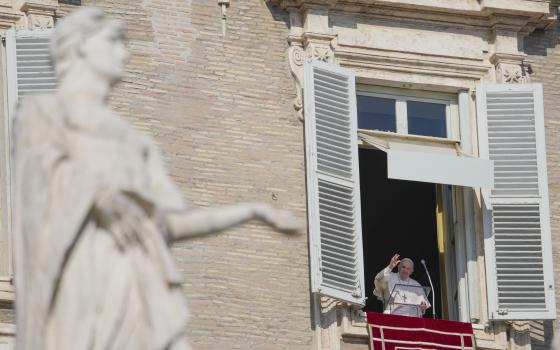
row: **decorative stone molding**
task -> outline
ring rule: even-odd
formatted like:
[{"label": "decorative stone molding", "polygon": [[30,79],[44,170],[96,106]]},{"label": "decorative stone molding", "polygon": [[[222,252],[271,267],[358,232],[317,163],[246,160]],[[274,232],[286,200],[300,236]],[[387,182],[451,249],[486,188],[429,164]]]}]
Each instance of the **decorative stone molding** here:
[{"label": "decorative stone molding", "polygon": [[531,330],[530,323],[526,321],[514,321],[509,323],[508,322],[507,333],[508,331],[509,346],[508,348],[512,350],[530,350],[531,348],[530,334]]},{"label": "decorative stone molding", "polygon": [[294,109],[299,120],[303,122],[303,103],[304,63],[307,58],[311,58],[330,63],[334,63],[334,54],[331,41],[336,37],[330,33],[328,25],[328,10],[320,6],[309,7],[298,5],[299,1],[285,1],[283,4],[284,9],[287,10],[290,16],[290,32],[288,39],[289,47],[287,53],[290,70],[295,82],[296,88],[296,97],[293,103]]},{"label": "decorative stone molding", "polygon": [[[506,1],[489,0],[474,2],[438,2],[429,0],[309,0],[264,0],[270,4],[280,7],[290,13],[290,34],[288,40],[291,46],[299,46],[309,56],[309,50],[303,39],[305,35],[318,33],[327,35],[336,40],[324,41],[323,46],[329,48],[326,59],[330,61],[334,55],[339,65],[355,69],[358,77],[364,81],[393,81],[400,83],[408,79],[419,85],[428,82],[435,86],[449,86],[449,89],[468,88],[476,81],[523,83],[529,81],[528,71],[522,68],[524,57],[521,47],[523,38],[537,28],[548,28],[556,19],[556,13],[552,13],[547,1],[515,0]],[[297,86],[296,110],[301,119],[301,76],[299,66],[290,61],[301,56],[301,49],[289,49],[290,67]],[[425,32],[422,23],[429,23],[435,25],[429,27],[438,38],[424,44]],[[388,19],[392,24],[388,25],[392,30],[390,37],[385,39],[387,32],[375,34]],[[450,25],[454,26],[447,38],[442,34]],[[360,17],[359,21],[341,23],[347,18],[356,18]],[[393,24],[403,22],[402,28]],[[408,28],[419,29],[415,33]],[[315,56],[323,57],[318,51]],[[490,62],[492,55],[496,60]]]},{"label": "decorative stone molding", "polygon": [[530,82],[530,72],[529,66],[524,63],[525,55],[517,55],[513,56],[509,55],[500,55],[496,54],[492,56],[491,61],[496,66],[496,82],[501,83],[506,83],[521,84]]},{"label": "decorative stone molding", "polygon": [[[529,81],[528,71],[522,65],[525,55],[518,50],[523,37],[535,29],[550,26],[555,17],[545,3],[523,0],[511,0],[507,5],[494,1],[486,1],[468,6],[462,3],[438,3],[427,0],[377,0],[374,6],[370,0],[264,0],[269,3],[280,7],[289,13],[290,32],[288,36],[289,47],[287,53],[290,70],[296,84],[296,97],[293,104],[297,117],[303,121],[303,63],[306,58],[312,58],[353,68],[362,81],[393,81],[398,84],[408,82],[420,85],[429,83],[435,86],[447,86],[451,89],[471,87],[473,81],[489,81],[515,83],[525,83]],[[457,25],[461,29],[452,31],[448,37],[434,29],[434,34],[439,38],[423,44],[422,30],[408,33],[406,23],[415,28],[424,21]],[[380,24],[389,17],[394,21],[403,21],[404,27],[400,30],[392,24],[393,37],[386,37],[387,32],[374,35]],[[358,22],[338,24],[346,16],[354,19],[358,14],[362,19]],[[412,46],[406,45],[415,35],[419,36]],[[376,18],[373,23],[364,18]]]},{"label": "decorative stone molding", "polygon": [[332,48],[330,45],[331,36],[320,36],[321,40],[314,41],[309,40],[309,36],[305,36],[300,40],[294,40],[290,42],[290,46],[288,49],[288,57],[290,69],[296,85],[296,97],[293,104],[297,115],[300,121],[303,121],[303,86],[304,82],[303,78],[304,74],[304,63],[307,58],[310,58],[329,63],[334,63],[334,56]]},{"label": "decorative stone molding", "polygon": [[20,20],[22,16],[20,12],[14,11],[10,2],[0,1],[0,29],[9,29],[14,27],[16,23]]},{"label": "decorative stone molding", "polygon": [[368,333],[366,321],[357,308],[347,303],[328,297],[320,297],[320,306],[321,310],[319,324],[320,332],[318,348],[321,350],[341,350],[341,339],[348,338],[359,339],[363,339],[367,345]]},{"label": "decorative stone molding", "polygon": [[522,49],[523,43],[523,37],[529,33],[527,20],[521,17],[513,18],[509,16],[499,15],[492,16],[493,46],[494,53],[490,56],[490,61],[495,67],[495,80],[499,83],[510,83],[517,84],[529,82],[528,71],[524,64],[526,56]]},{"label": "decorative stone molding", "polygon": [[339,12],[353,13],[365,16],[371,16],[385,14],[392,12],[398,13],[398,17],[440,21],[444,16],[446,23],[473,25],[479,27],[485,26],[489,28],[495,20],[495,16],[502,16],[510,21],[515,20],[522,22],[523,30],[529,32],[537,28],[547,28],[555,22],[556,18],[555,13],[550,13],[550,6],[549,1],[522,0],[446,1],[422,0],[295,0],[264,0],[266,2],[284,9],[291,7],[324,7]]},{"label": "decorative stone molding", "polygon": [[499,63],[496,68],[496,75],[497,75],[496,79],[498,83],[528,83],[528,78],[523,70],[521,65],[501,63]]},{"label": "decorative stone molding", "polygon": [[0,303],[9,304],[13,303],[15,294],[14,291],[13,280],[10,278],[0,278]]},{"label": "decorative stone molding", "polygon": [[43,1],[36,0],[38,1],[28,1],[24,2],[21,8],[21,11],[24,12],[27,18],[27,29],[40,29],[53,28],[55,15],[58,8],[58,1],[49,0]]}]

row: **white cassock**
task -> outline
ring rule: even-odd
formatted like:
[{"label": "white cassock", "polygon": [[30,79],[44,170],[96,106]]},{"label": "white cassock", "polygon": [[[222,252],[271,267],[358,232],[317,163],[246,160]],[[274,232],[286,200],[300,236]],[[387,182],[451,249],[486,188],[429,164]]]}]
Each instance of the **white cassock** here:
[{"label": "white cassock", "polygon": [[[398,273],[392,273],[388,266],[377,274],[374,281],[375,287],[373,294],[384,303],[384,313],[391,314],[418,317],[420,308],[414,305],[420,305],[423,301],[429,308],[431,305],[425,295],[422,287],[417,281],[411,278],[401,279]],[[393,305],[389,303],[391,296],[391,292],[393,292]],[[396,288],[394,287],[400,285]]]}]

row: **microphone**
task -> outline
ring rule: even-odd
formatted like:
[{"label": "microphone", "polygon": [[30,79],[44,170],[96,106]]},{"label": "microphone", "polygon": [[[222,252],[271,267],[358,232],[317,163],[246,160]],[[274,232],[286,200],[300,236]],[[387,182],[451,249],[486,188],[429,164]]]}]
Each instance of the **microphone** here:
[{"label": "microphone", "polygon": [[421,259],[421,264],[423,265],[427,275],[430,285],[432,289],[432,307],[433,319],[436,319],[435,299],[435,292],[433,284],[427,267],[424,259]]}]

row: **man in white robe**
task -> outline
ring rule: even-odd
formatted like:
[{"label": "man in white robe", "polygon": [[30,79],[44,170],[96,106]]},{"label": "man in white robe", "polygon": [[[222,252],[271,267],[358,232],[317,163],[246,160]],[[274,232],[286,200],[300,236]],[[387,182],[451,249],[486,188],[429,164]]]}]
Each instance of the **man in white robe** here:
[{"label": "man in white robe", "polygon": [[[377,274],[374,281],[375,286],[374,295],[384,303],[384,313],[390,314],[419,317],[425,313],[425,310],[431,306],[427,298],[421,285],[415,280],[410,277],[414,270],[414,264],[412,260],[407,257],[399,261],[399,254],[395,254],[391,259],[389,265]],[[398,269],[398,273],[391,272],[396,265]]]}]

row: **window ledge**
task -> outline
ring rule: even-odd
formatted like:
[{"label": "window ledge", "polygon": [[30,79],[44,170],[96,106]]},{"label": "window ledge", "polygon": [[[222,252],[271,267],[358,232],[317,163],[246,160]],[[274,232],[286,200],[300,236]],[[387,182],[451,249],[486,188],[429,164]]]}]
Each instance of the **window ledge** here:
[{"label": "window ledge", "polygon": [[0,323],[0,336],[15,336],[16,329],[15,325],[6,323]]},{"label": "window ledge", "polygon": [[[0,280],[0,303],[5,303],[12,304],[14,301],[15,297],[15,293],[12,279],[8,277],[1,277]],[[1,329],[0,327],[0,331],[1,333]]]},{"label": "window ledge", "polygon": [[451,144],[459,144],[460,140],[455,139],[443,138],[428,136],[417,135],[405,134],[397,134],[397,133],[365,129],[358,129],[358,131],[368,135],[379,137],[389,140],[406,140],[422,142],[428,143]]}]

